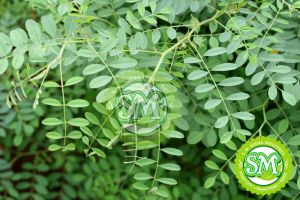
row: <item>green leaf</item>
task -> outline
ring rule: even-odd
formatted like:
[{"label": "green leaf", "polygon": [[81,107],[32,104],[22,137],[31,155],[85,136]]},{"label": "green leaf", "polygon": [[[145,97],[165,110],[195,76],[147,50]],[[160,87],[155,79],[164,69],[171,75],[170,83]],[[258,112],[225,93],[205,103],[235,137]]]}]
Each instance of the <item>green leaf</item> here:
[{"label": "green leaf", "polygon": [[154,178],[150,175],[145,173],[138,173],[134,175],[134,179],[142,181],[151,179]]},{"label": "green leaf", "polygon": [[155,142],[149,141],[138,141],[136,144],[137,149],[141,150],[154,148],[158,145],[154,143]]},{"label": "green leaf", "polygon": [[224,132],[221,137],[220,139],[220,143],[223,144],[225,144],[231,140],[233,133],[234,132],[229,131],[228,132]]},{"label": "green leaf", "polygon": [[51,144],[48,148],[49,151],[56,151],[60,149],[62,149],[62,147],[56,144]]},{"label": "green leaf", "polygon": [[247,130],[241,129],[236,129],[236,132],[246,136],[251,136],[251,132]]},{"label": "green leaf", "polygon": [[215,149],[212,151],[213,155],[214,155],[218,158],[222,160],[227,160],[228,159],[226,155],[220,150],[216,149]]},{"label": "green leaf", "polygon": [[144,191],[149,190],[149,187],[146,185],[140,182],[137,182],[133,184],[133,186],[135,189]]},{"label": "green leaf", "polygon": [[215,184],[216,176],[211,176],[213,177],[209,177],[206,181],[205,180],[204,187],[208,189],[209,188],[213,186]]},{"label": "green leaf", "polygon": [[274,66],[267,68],[268,71],[276,73],[287,73],[291,71],[291,68],[289,66],[283,65],[276,65],[278,66]]},{"label": "green leaf", "polygon": [[14,69],[20,69],[23,64],[25,57],[24,59],[24,54],[20,52],[16,52],[16,54],[15,52],[12,60],[12,65]]},{"label": "green leaf", "polygon": [[70,119],[67,123],[71,125],[72,126],[79,126],[77,127],[87,126],[89,123],[89,121],[83,118],[72,118],[74,119]]},{"label": "green leaf", "polygon": [[211,169],[215,170],[219,170],[219,168],[217,164],[213,161],[209,160],[207,160],[207,162],[206,160],[204,164],[206,164],[204,165]]},{"label": "green leaf", "polygon": [[52,106],[62,106],[61,102],[53,98],[45,98],[47,99],[43,99],[42,102],[44,104]]},{"label": "green leaf", "polygon": [[101,149],[97,148],[92,148],[92,149],[96,154],[97,155],[100,157],[105,158],[106,158],[106,155],[105,154]]},{"label": "green leaf", "polygon": [[264,53],[260,55],[259,58],[260,59],[264,61],[273,62],[278,62],[283,61],[284,57],[282,55],[278,54],[270,54]]},{"label": "green leaf", "polygon": [[25,47],[23,46],[27,45],[28,39],[28,37],[25,31],[19,28],[18,29],[12,30],[10,33],[10,38],[12,42],[13,45],[17,47]]},{"label": "green leaf", "polygon": [[167,130],[163,132],[163,135],[167,138],[178,138],[179,139],[184,138],[184,135],[181,133],[175,130]]},{"label": "green leaf", "polygon": [[53,81],[46,81],[43,86],[49,88],[54,88],[59,87],[61,86],[57,83]]},{"label": "green leaf", "polygon": [[82,137],[82,133],[79,131],[71,131],[67,136],[67,138],[74,139],[80,139]]},{"label": "green leaf", "polygon": [[168,148],[162,148],[161,151],[163,151],[163,152],[168,154],[171,155],[178,156],[182,156],[183,154],[184,153],[180,150],[175,148],[166,147]]},{"label": "green leaf", "polygon": [[[200,59],[199,59],[195,57],[187,57],[185,58],[184,59],[184,63],[188,64],[199,63],[201,62]],[[201,71],[200,69],[199,71]]]},{"label": "green leaf", "polygon": [[244,79],[240,77],[229,77],[231,78],[227,78],[223,80],[219,83],[219,85],[227,87],[228,86],[234,86],[239,85],[243,83],[244,83]]},{"label": "green leaf", "polygon": [[[6,58],[1,58],[0,61],[0,75],[4,73],[4,71],[5,73],[8,67],[8,59]],[[1,45],[0,43],[0,47],[1,49]],[[1,51],[0,53],[1,55]]]},{"label": "green leaf", "polygon": [[202,139],[204,135],[204,132],[200,131],[202,132],[198,131],[194,131],[190,133],[187,138],[187,143],[190,144],[195,144],[199,143]]},{"label": "green leaf", "polygon": [[6,56],[11,52],[12,48],[12,44],[11,40],[8,36],[3,33],[0,32],[0,57],[2,57]]},{"label": "green leaf", "polygon": [[232,41],[231,41],[227,47],[227,54],[231,54],[237,50],[239,48],[240,42],[239,40],[234,40]]},{"label": "green leaf", "polygon": [[215,88],[215,86],[209,83],[205,84],[203,84],[196,87],[195,90],[196,93],[204,93],[209,91]]},{"label": "green leaf", "polygon": [[68,107],[87,107],[89,104],[89,102],[85,100],[81,99],[74,99],[76,100],[72,100],[66,104]]},{"label": "green leaf", "polygon": [[92,79],[90,83],[89,82],[89,87],[92,88],[99,88],[104,86],[108,84],[112,79],[112,78],[113,77],[109,76],[103,75],[105,76],[100,76]]},{"label": "green leaf", "polygon": [[289,121],[286,119],[284,119],[280,121],[278,125],[278,133],[281,134],[287,131],[289,126]]},{"label": "green leaf", "polygon": [[145,166],[151,165],[152,164],[157,162],[155,160],[144,157],[145,158],[142,158],[136,161],[136,163],[137,165],[142,167]]},{"label": "green leaf", "polygon": [[137,66],[138,62],[134,58],[126,57],[122,57],[112,61],[109,65],[114,68],[119,69],[124,69],[131,68]]},{"label": "green leaf", "polygon": [[237,65],[233,63],[221,63],[223,64],[219,64],[212,68],[211,70],[214,71],[228,71],[233,70],[237,68]]},{"label": "green leaf", "polygon": [[179,165],[172,163],[167,163],[159,165],[161,168],[171,171],[180,171],[181,167]]},{"label": "green leaf", "polygon": [[86,112],[85,115],[86,119],[90,121],[92,123],[96,125],[100,125],[101,124],[97,117],[92,113],[88,112]]},{"label": "green leaf", "polygon": [[[295,1],[297,2],[293,3],[293,7],[296,8],[300,8],[300,1]],[[299,186],[299,188],[300,188],[300,187]]]},{"label": "green leaf", "polygon": [[263,79],[265,75],[265,73],[266,72],[262,71],[257,73],[251,78],[251,84],[253,85],[257,85],[262,82]]},{"label": "green leaf", "polygon": [[57,30],[55,21],[52,15],[45,15],[47,16],[42,16],[41,18],[41,22],[44,29],[48,34],[54,38],[56,35]]},{"label": "green leaf", "polygon": [[105,66],[100,64],[92,64],[88,65],[88,66],[84,68],[83,73],[83,75],[88,75],[95,74],[104,70],[105,68]]},{"label": "green leaf", "polygon": [[224,32],[220,34],[219,37],[220,42],[224,42],[228,41],[231,37],[231,32]]},{"label": "green leaf", "polygon": [[97,97],[96,98],[97,102],[101,103],[105,102],[110,99],[114,97],[115,96],[117,92],[117,88],[113,87],[109,88],[106,88],[98,93]]},{"label": "green leaf", "polygon": [[236,100],[234,101],[244,100],[250,97],[249,96],[249,95],[245,93],[242,92],[238,93],[232,94],[226,97],[225,99],[228,100],[233,100],[231,101]]},{"label": "green leaf", "polygon": [[227,52],[227,49],[223,47],[216,47],[211,49],[210,49],[203,55],[206,56],[214,56],[223,54]]},{"label": "green leaf", "polygon": [[76,77],[71,77],[71,78],[67,80],[64,86],[69,86],[74,85],[82,81],[83,79],[83,77],[75,76]]},{"label": "green leaf", "polygon": [[291,137],[287,142],[288,145],[295,146],[299,146],[300,144],[300,135],[296,135],[296,136]]},{"label": "green leaf", "polygon": [[53,132],[49,132],[45,135],[50,139],[55,139],[55,140],[63,138],[63,135],[61,133],[52,131]]},{"label": "green leaf", "polygon": [[217,99],[213,99],[209,100],[205,103],[204,108],[205,109],[212,109],[218,106],[222,101],[223,100]]},{"label": "green leaf", "polygon": [[155,29],[152,33],[152,40],[153,44],[157,44],[161,37],[161,32],[157,29]]},{"label": "green leaf", "polygon": [[42,43],[42,36],[40,28],[38,23],[31,19],[30,19],[26,21],[25,25],[28,32],[28,34],[31,40],[35,43],[40,43],[38,44]]},{"label": "green leaf", "polygon": [[207,75],[209,73],[202,70],[196,70],[192,72],[188,75],[188,79],[190,80],[194,80],[199,79]]},{"label": "green leaf", "polygon": [[235,112],[237,113],[233,113],[232,116],[234,116],[236,118],[243,120],[254,120],[255,118],[256,117],[252,114],[248,112]]},{"label": "green leaf", "polygon": [[296,105],[297,102],[295,97],[291,94],[283,90],[281,91],[284,101],[293,106]]},{"label": "green leaf", "polygon": [[274,100],[277,96],[277,89],[275,84],[272,84],[268,90],[268,95],[270,99],[270,100]]},{"label": "green leaf", "polygon": [[177,181],[175,179],[171,178],[160,178],[158,179],[157,180],[157,181],[163,183],[163,184],[172,185],[176,185],[177,183]]},{"label": "green leaf", "polygon": [[59,119],[55,118],[47,118],[43,120],[42,123],[42,124],[50,126],[54,126],[58,125],[63,124],[63,121]]},{"label": "green leaf", "polygon": [[78,55],[78,56],[88,58],[95,58],[97,55],[93,50],[85,48],[83,48],[79,50],[75,53]]},{"label": "green leaf", "polygon": [[176,38],[177,34],[176,30],[172,27],[168,27],[167,29],[167,33],[168,37],[172,40]]},{"label": "green leaf", "polygon": [[225,172],[221,171],[220,174],[221,179],[224,184],[228,185],[230,181],[229,177]]},{"label": "green leaf", "polygon": [[229,118],[228,116],[221,116],[223,117],[219,117],[215,123],[214,127],[215,126],[217,128],[221,128],[225,126],[226,126],[227,122],[228,124]]},{"label": "green leaf", "polygon": [[167,198],[170,196],[168,192],[162,189],[156,189],[156,191],[155,189],[153,193],[157,195],[162,197]]}]

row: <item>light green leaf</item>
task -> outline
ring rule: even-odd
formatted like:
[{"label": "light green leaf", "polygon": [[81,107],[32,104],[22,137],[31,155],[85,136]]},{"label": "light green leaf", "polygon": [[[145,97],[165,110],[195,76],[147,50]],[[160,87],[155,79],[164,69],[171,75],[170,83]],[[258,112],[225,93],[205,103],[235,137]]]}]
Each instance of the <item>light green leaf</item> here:
[{"label": "light green leaf", "polygon": [[49,151],[56,151],[60,149],[62,149],[62,147],[56,144],[51,144],[48,148]]},{"label": "light green leaf", "polygon": [[161,32],[157,29],[155,29],[152,33],[152,40],[153,44],[159,43],[157,42],[160,40],[161,36]]},{"label": "light green leaf", "polygon": [[16,54],[14,51],[14,55],[12,61],[12,65],[14,69],[19,69],[22,67],[25,57],[24,59],[24,54],[20,52],[16,52]]},{"label": "light green leaf", "polygon": [[160,150],[170,155],[178,156],[182,156],[183,154],[184,153],[180,150],[175,148],[166,147],[168,148],[163,148]]},{"label": "light green leaf", "polygon": [[74,131],[70,132],[67,136],[67,138],[74,139],[80,139],[82,137],[82,133],[79,131]]},{"label": "light green leaf", "polygon": [[213,177],[210,177],[205,181],[204,186],[205,188],[209,188],[213,186],[215,184],[216,176],[211,176]]},{"label": "light green leaf", "polygon": [[96,154],[97,155],[100,157],[105,158],[106,158],[106,155],[105,154],[101,149],[97,148],[92,148],[92,149]]},{"label": "light green leaf", "polygon": [[145,173],[138,173],[134,175],[134,179],[142,181],[144,180],[148,180],[154,178],[150,175]]},{"label": "light green leaf", "polygon": [[171,178],[160,178],[158,179],[157,180],[157,181],[163,183],[163,184],[172,185],[176,185],[177,183],[177,181],[175,179]]},{"label": "light green leaf", "polygon": [[52,131],[53,132],[49,132],[45,135],[50,139],[54,139],[55,140],[63,138],[63,135],[61,133]]},{"label": "light green leaf", "polygon": [[88,66],[84,68],[83,73],[83,75],[88,75],[95,74],[104,70],[105,68],[105,66],[100,64],[92,64],[88,65]]},{"label": "light green leaf", "polygon": [[167,138],[178,138],[179,139],[184,138],[184,135],[181,133],[175,130],[167,130],[163,132],[163,135]]},{"label": "light green leaf", "polygon": [[227,49],[223,47],[216,47],[211,49],[210,49],[203,55],[206,56],[214,56],[223,54],[227,52]]},{"label": "light green leaf", "polygon": [[[8,59],[6,58],[1,58],[0,61],[0,75],[4,73],[4,71],[5,73],[8,67]],[[0,47],[1,49],[1,45],[0,43]]]},{"label": "light green leaf", "polygon": [[58,125],[63,124],[63,121],[59,119],[55,118],[47,118],[43,120],[42,123],[42,124],[50,126],[54,126]]},{"label": "light green leaf", "polygon": [[96,98],[97,102],[101,103],[105,102],[110,99],[114,97],[117,92],[117,88],[113,87],[109,88],[106,88],[98,93],[97,97]]},{"label": "light green leaf", "polygon": [[248,112],[235,112],[237,113],[233,113],[232,116],[234,116],[236,118],[243,120],[254,120],[255,118],[256,117],[252,114]]},{"label": "light green leaf", "polygon": [[199,59],[195,57],[187,57],[185,58],[184,59],[184,63],[188,64],[199,63],[200,63],[200,59]]},{"label": "light green leaf", "polygon": [[232,94],[226,97],[225,99],[228,100],[233,100],[231,101],[236,100],[234,101],[244,100],[250,97],[249,96],[247,93],[240,92],[238,93]]},{"label": "light green leaf", "polygon": [[215,149],[212,151],[213,155],[214,155],[218,158],[222,160],[227,160],[228,159],[226,155],[220,150],[216,149]]},{"label": "light green leaf", "polygon": [[296,105],[297,102],[295,97],[291,94],[290,93],[283,90],[281,91],[282,93],[283,99],[289,104],[293,106]]},{"label": "light green leaf", "polygon": [[0,32],[0,57],[2,57],[6,56],[11,52],[12,48],[12,44],[11,40],[8,36],[3,33]]},{"label": "light green leaf", "polygon": [[196,70],[192,72],[188,75],[188,79],[190,80],[194,80],[199,79],[207,75],[209,73],[202,70]]},{"label": "light green leaf", "polygon": [[211,70],[214,71],[228,71],[233,70],[237,68],[237,65],[233,63],[221,63],[223,64],[219,64],[212,68]]},{"label": "light green leaf", "polygon": [[155,160],[144,157],[145,158],[142,158],[136,161],[136,164],[142,167],[145,166],[151,165],[152,164],[157,162]]},{"label": "light green leaf", "polygon": [[221,128],[225,126],[228,122],[229,121],[229,117],[227,116],[221,116],[223,117],[219,117],[215,123],[214,127],[215,126],[217,128]]},{"label": "light green leaf", "polygon": [[90,121],[92,123],[96,125],[100,125],[100,121],[98,119],[93,113],[87,112],[85,114],[86,119]]},{"label": "light green leaf", "polygon": [[299,146],[300,144],[300,135],[296,135],[296,136],[291,137],[287,142],[288,145],[295,146]]},{"label": "light green leaf", "polygon": [[253,85],[257,85],[262,82],[263,79],[265,75],[265,73],[266,72],[262,71],[257,73],[251,78],[251,84]]},{"label": "light green leaf", "polygon": [[276,98],[277,94],[277,89],[275,84],[272,84],[268,90],[268,95],[270,99],[270,100],[274,100]]},{"label": "light green leaf", "polygon": [[135,189],[144,191],[149,190],[149,187],[146,185],[140,182],[137,182],[132,185]]},{"label": "light green leaf", "polygon": [[164,163],[166,164],[162,164],[158,166],[160,167],[167,170],[172,171],[180,171],[181,167],[179,165],[172,163]]},{"label": "light green leaf", "polygon": [[122,57],[120,58],[119,58],[111,62],[110,61],[110,66],[117,69],[122,69],[131,68],[137,66],[138,61],[133,58],[127,57]]},{"label": "light green leaf", "polygon": [[218,106],[222,101],[223,100],[217,99],[213,99],[209,100],[205,103],[204,108],[205,109],[212,109]]},{"label": "light green leaf", "polygon": [[230,181],[229,177],[225,172],[221,171],[220,174],[221,179],[224,184],[228,185]]},{"label": "light green leaf", "polygon": [[220,42],[224,42],[228,41],[231,37],[231,32],[226,32],[228,31],[221,33],[219,36],[219,38]]},{"label": "light green leaf", "polygon": [[52,15],[45,15],[47,16],[42,16],[41,18],[41,22],[44,29],[48,34],[54,38],[56,36],[56,32],[57,30],[55,21]]},{"label": "light green leaf", "polygon": [[92,88],[99,88],[104,86],[108,84],[112,79],[112,78],[113,77],[109,76],[103,75],[105,76],[100,76],[92,79],[90,83],[89,82],[89,87]]},{"label": "light green leaf", "polygon": [[88,58],[95,58],[97,55],[95,52],[90,49],[84,48],[81,49],[76,52],[76,53],[78,56]]},{"label": "light green leaf", "polygon": [[87,107],[89,104],[89,102],[85,100],[81,99],[74,99],[76,100],[72,100],[66,104],[67,106],[72,107]]},{"label": "light green leaf", "polygon": [[28,32],[28,34],[31,40],[35,43],[42,43],[42,36],[40,28],[38,23],[31,19],[30,19],[26,21],[25,25]]},{"label": "light green leaf", "polygon": [[199,143],[202,139],[204,135],[204,132],[202,131],[194,131],[190,133],[187,138],[187,143],[189,144],[193,144],[191,145]]},{"label": "light green leaf", "polygon": [[171,39],[171,40],[176,38],[177,34],[176,30],[172,27],[168,27],[167,32],[168,37]]},{"label": "light green leaf", "polygon": [[207,162],[206,160],[204,164],[206,164],[204,165],[211,169],[215,170],[219,170],[219,168],[217,164],[213,161],[209,160],[207,160]]},{"label": "light green leaf", "polygon": [[211,84],[207,83],[208,84],[203,84],[198,86],[195,88],[195,92],[200,93],[204,93],[209,91],[215,88],[215,86]]},{"label": "light green leaf", "polygon": [[[19,28],[16,29],[11,31],[10,34],[10,38],[12,42],[13,45],[17,47],[23,47],[27,44],[28,40],[28,37],[25,31]],[[8,44],[7,41],[6,43]]]},{"label": "light green leaf", "polygon": [[234,132],[229,131],[224,133],[223,133],[220,139],[220,143],[223,144],[225,144],[231,140],[233,133]]},{"label": "light green leaf", "polygon": [[73,77],[67,80],[64,86],[69,86],[74,85],[82,81],[83,79],[83,77],[76,76],[74,77]]},{"label": "light green leaf", "polygon": [[44,104],[52,106],[61,106],[62,105],[61,102],[56,99],[52,98],[45,98],[47,99],[43,99],[42,102]]},{"label": "light green leaf", "polygon": [[87,126],[89,123],[89,121],[83,118],[72,118],[74,119],[70,119],[67,123],[71,125],[72,126],[79,126],[77,127]]},{"label": "light green leaf", "polygon": [[231,41],[227,47],[227,54],[230,54],[234,52],[238,49],[240,44],[239,40],[234,40],[232,41]]},{"label": "light green leaf", "polygon": [[243,83],[244,83],[244,79],[240,77],[229,77],[231,78],[227,78],[223,80],[219,83],[219,85],[227,87],[230,86],[234,86],[239,85]]}]

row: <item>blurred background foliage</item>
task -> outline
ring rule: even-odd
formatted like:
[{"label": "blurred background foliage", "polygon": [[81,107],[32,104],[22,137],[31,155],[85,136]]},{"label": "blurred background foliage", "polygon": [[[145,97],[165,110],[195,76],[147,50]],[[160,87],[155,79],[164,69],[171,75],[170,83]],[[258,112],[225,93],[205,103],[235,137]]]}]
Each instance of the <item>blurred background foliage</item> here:
[{"label": "blurred background foliage", "polygon": [[[77,141],[75,151],[65,152],[48,152],[49,141],[46,137],[47,129],[40,123],[48,112],[56,112],[55,108],[40,104],[36,110],[32,110],[32,100],[36,94],[28,87],[26,91],[29,98],[21,102],[18,107],[8,108],[5,103],[8,90],[11,86],[12,77],[18,77],[17,72],[10,67],[5,74],[1,76],[0,83],[0,199],[6,200],[15,199],[33,199],[37,200],[48,199],[88,199],[111,200],[118,199],[122,200],[145,199],[161,199],[161,197],[148,195],[132,187],[133,179],[129,173],[129,167],[123,164],[125,157],[123,149],[117,146],[108,152],[106,159],[98,159],[94,161],[87,159],[85,154],[79,150],[85,145]],[[170,199],[213,200],[229,200],[268,199],[272,200],[289,199],[297,193],[297,187],[295,182],[291,182],[286,190],[268,197],[258,197],[244,191],[238,184],[233,174],[230,175],[230,183],[226,185],[218,181],[213,188],[207,189],[203,186],[207,176],[212,171],[204,166],[204,162],[211,159],[213,147],[217,143],[207,144],[208,141],[200,142],[201,138],[190,138],[190,143],[196,143],[192,145],[187,144],[186,140],[178,140],[170,142],[170,146],[179,147],[184,153],[183,157],[175,158],[181,169],[180,173],[164,172],[177,180],[178,184],[170,189]],[[37,22],[46,11],[43,6],[39,7],[37,1],[30,1],[34,4],[21,0],[0,0],[0,32],[7,33],[14,28],[19,27],[24,28],[26,19],[35,19]],[[94,90],[85,90],[86,81],[72,89],[65,89],[65,95],[69,97],[80,96],[92,102],[95,98],[98,92]],[[275,103],[269,107],[268,115],[277,128],[277,121],[285,120],[278,110],[272,109],[276,107]],[[61,96],[60,90],[45,90],[43,96]],[[284,104],[283,109],[291,113],[291,119],[298,123],[289,106]],[[77,70],[68,70],[68,77],[79,75]],[[229,149],[221,145],[217,149],[228,154]],[[254,94],[255,89],[249,87],[244,90]],[[253,97],[252,102],[257,101],[261,103],[261,97]],[[214,36],[210,41],[212,47],[217,42]],[[75,110],[74,114],[80,114],[81,110]],[[259,93],[267,91],[259,88]],[[200,94],[195,99],[203,99]],[[168,160],[168,156],[161,158]],[[194,84],[184,83],[190,86]],[[250,123],[249,127],[255,127]],[[260,5],[260,1],[255,1]],[[212,30],[214,25],[210,25]],[[260,121],[264,121],[258,117]]]}]

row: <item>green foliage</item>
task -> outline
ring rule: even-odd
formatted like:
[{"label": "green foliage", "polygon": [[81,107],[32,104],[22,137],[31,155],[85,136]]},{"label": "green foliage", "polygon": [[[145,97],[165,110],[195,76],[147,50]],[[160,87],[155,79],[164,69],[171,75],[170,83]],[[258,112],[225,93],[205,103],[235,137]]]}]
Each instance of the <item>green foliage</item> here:
[{"label": "green foliage", "polygon": [[[283,191],[265,199],[297,199],[300,195],[299,162],[300,156],[299,97],[299,61],[299,22],[300,1],[261,1],[139,0],[91,1],[87,0],[59,1],[29,0],[33,10],[29,17],[17,12],[13,8],[30,10],[29,6],[20,2],[0,1],[2,5],[12,10],[0,13],[0,23],[7,28],[0,28],[0,72],[1,76],[0,101],[0,199],[141,199],[162,199],[257,199],[241,189],[234,176],[233,159],[238,148],[247,140],[259,135],[269,135],[282,141],[293,154],[294,168],[293,178]],[[117,94],[128,84],[136,81],[153,84],[163,92],[168,102],[167,117],[159,130],[146,136],[130,133],[122,127],[115,115]]]}]

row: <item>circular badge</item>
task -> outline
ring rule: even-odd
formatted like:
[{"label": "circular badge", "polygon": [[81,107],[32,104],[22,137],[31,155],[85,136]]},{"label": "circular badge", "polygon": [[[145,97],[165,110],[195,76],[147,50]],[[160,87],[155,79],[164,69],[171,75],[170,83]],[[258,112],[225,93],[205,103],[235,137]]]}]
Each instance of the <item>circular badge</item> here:
[{"label": "circular badge", "polygon": [[133,83],[123,88],[119,95],[117,97],[117,105],[116,116],[123,128],[132,133],[143,135],[152,133],[158,129],[161,125],[165,119],[167,114],[167,102],[165,97],[161,91],[156,87],[150,84],[146,83]]},{"label": "circular badge", "polygon": [[253,139],[248,140],[238,151],[236,155],[235,164],[235,173],[238,180],[241,185],[248,191],[255,194],[260,195],[268,195],[276,192],[282,189],[285,185],[291,179],[293,167],[292,162],[292,158],[288,150],[281,142],[276,140],[269,137],[265,137],[261,136]]}]

